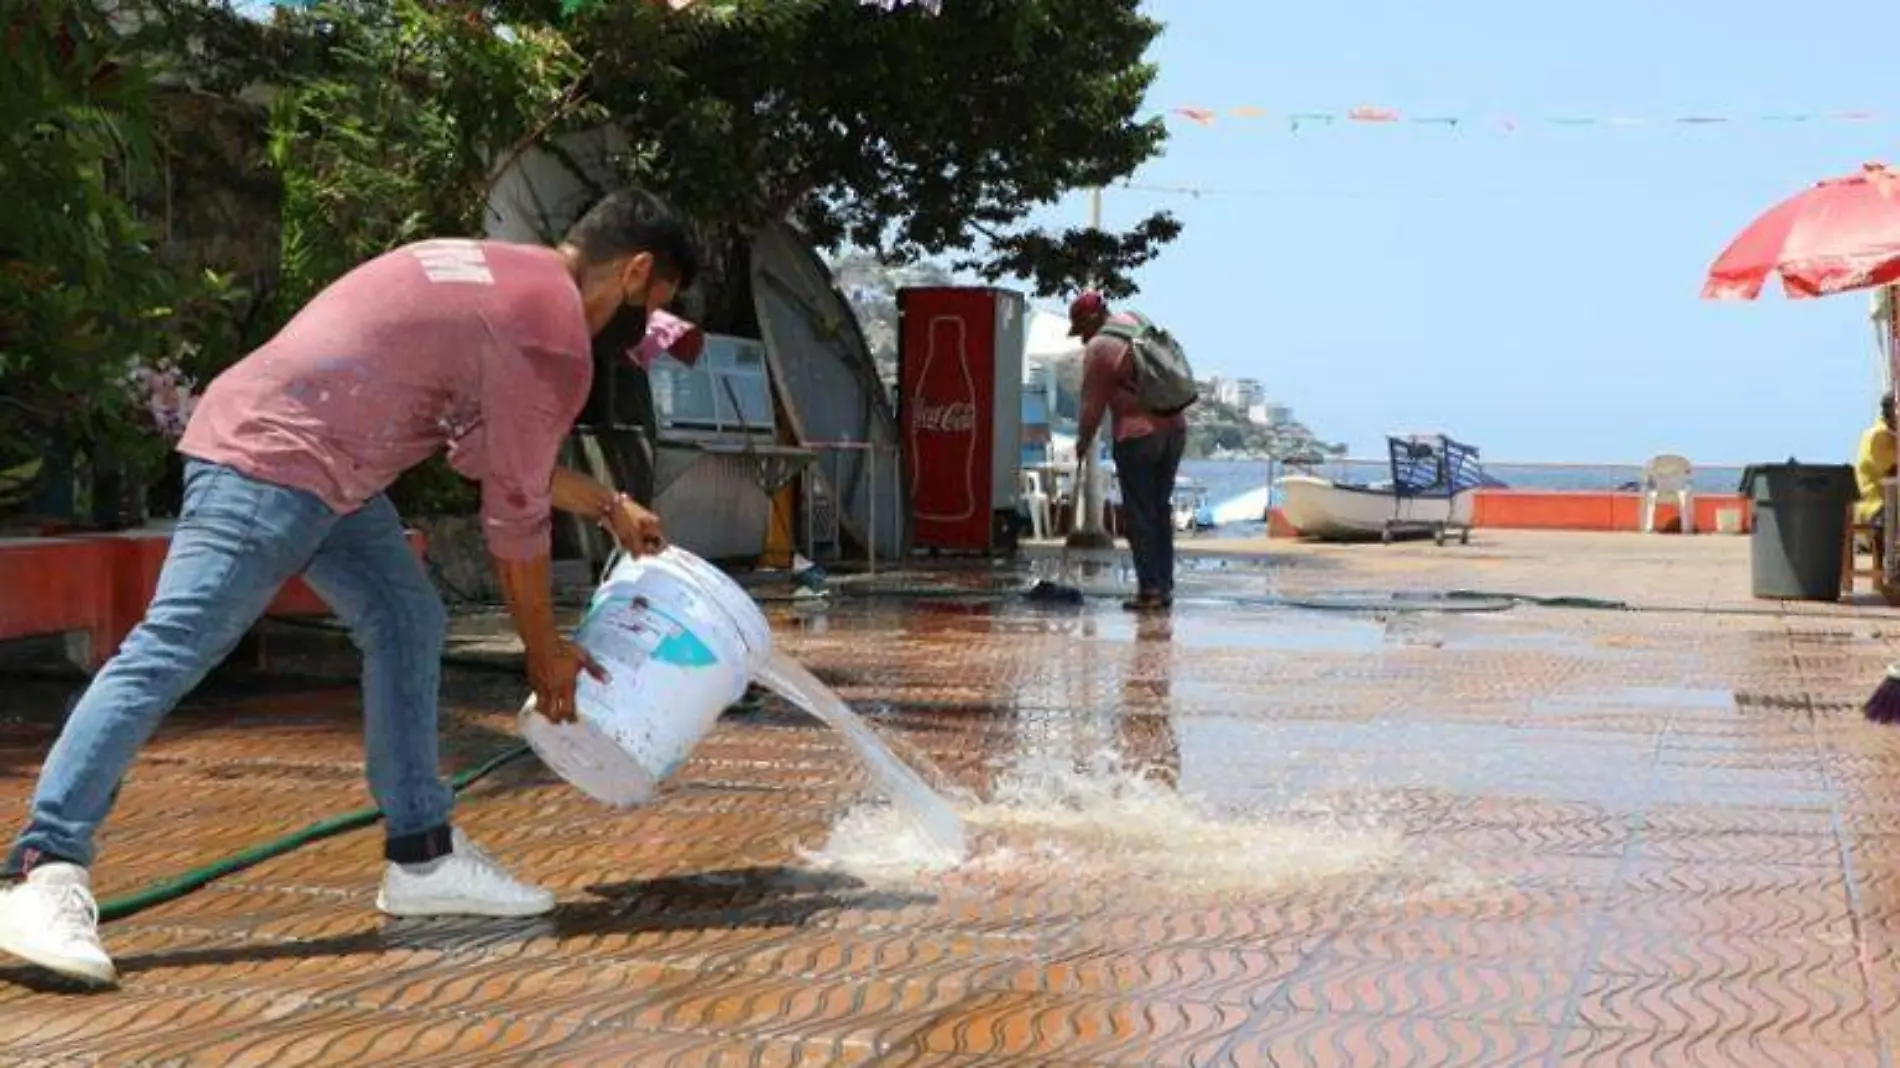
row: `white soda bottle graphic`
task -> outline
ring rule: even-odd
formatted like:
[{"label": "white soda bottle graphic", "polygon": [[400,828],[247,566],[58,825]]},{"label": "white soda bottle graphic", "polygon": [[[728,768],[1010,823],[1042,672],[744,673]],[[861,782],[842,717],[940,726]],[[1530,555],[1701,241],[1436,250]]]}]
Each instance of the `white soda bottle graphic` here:
[{"label": "white soda bottle graphic", "polygon": [[[976,389],[968,357],[965,320],[955,315],[938,315],[927,323],[928,344],[910,404],[911,478],[917,520],[959,524],[977,515],[976,466],[978,458],[976,434]],[[929,480],[924,477],[926,469],[934,474]]]}]

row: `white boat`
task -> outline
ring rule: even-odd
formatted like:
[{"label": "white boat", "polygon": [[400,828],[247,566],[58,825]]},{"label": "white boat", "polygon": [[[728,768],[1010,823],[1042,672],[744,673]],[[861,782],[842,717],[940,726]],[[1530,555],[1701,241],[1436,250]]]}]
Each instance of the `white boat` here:
[{"label": "white boat", "polygon": [[1486,482],[1475,448],[1438,433],[1387,437],[1391,481],[1375,484],[1346,483],[1302,473],[1280,478],[1285,519],[1303,536],[1323,540],[1394,540],[1409,536],[1432,536],[1442,546],[1455,528],[1462,543],[1468,543],[1477,490]]},{"label": "white boat", "polygon": [[836,288],[832,274],[804,236],[788,223],[774,222],[754,235],[750,257],[753,302],[771,372],[771,383],[790,430],[800,445],[861,441],[872,448],[830,451],[811,468],[827,499],[837,503],[839,528],[860,544],[874,542],[880,558],[900,558],[908,553],[912,536],[905,466],[884,463],[881,473],[874,457],[894,455],[900,440],[896,416],[887,393],[880,386],[875,361],[849,303]]},{"label": "white boat", "polygon": [[1334,541],[1392,540],[1404,536],[1442,536],[1445,527],[1464,528],[1464,540],[1468,540],[1476,487],[1449,494],[1400,496],[1391,485],[1353,485],[1308,475],[1289,475],[1278,480],[1284,517],[1304,537]]}]

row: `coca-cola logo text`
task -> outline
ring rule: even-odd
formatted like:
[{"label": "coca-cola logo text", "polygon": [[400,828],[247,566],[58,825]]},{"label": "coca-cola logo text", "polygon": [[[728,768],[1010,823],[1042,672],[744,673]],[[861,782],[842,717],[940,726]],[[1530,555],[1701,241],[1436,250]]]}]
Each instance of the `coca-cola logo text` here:
[{"label": "coca-cola logo text", "polygon": [[953,434],[974,432],[976,425],[976,408],[975,403],[964,401],[933,405],[925,404],[918,405],[911,420],[914,431],[924,431]]}]

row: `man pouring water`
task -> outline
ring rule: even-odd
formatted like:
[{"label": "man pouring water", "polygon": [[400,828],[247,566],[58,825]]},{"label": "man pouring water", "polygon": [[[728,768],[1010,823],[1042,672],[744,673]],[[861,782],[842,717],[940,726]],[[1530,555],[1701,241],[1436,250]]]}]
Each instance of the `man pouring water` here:
[{"label": "man pouring water", "polygon": [[356,268],[317,295],[276,336],[227,370],[207,389],[178,447],[186,459],[184,503],[147,613],[75,705],[42,769],[25,828],[2,870],[15,883],[0,895],[0,949],[73,979],[110,984],[116,972],[99,939],[89,874],[95,837],[137,752],[170,710],[235,647],[289,579],[300,574],[346,624],[362,654],[367,779],[386,821],[385,868],[377,907],[389,915],[533,916],[553,909],[554,895],[516,880],[450,825],[453,794],[438,775],[438,687],[447,615],[385,492],[398,475],[446,447],[452,466],[481,484],[482,527],[516,628],[539,709],[552,721],[572,720],[578,672],[599,670],[556,630],[550,595],[551,508],[597,521],[636,555],[662,546],[658,519],[621,493],[556,465],[557,454],[592,385],[591,336],[659,310],[693,282],[698,260],[681,219],[658,198],[625,190],[605,198],[574,225],[558,249],[468,239],[427,241],[395,250]]}]

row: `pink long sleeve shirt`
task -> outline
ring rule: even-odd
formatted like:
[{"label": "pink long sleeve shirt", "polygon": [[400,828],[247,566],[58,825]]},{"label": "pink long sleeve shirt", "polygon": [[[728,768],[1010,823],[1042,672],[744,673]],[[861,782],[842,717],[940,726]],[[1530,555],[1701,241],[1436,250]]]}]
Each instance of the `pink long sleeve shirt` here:
[{"label": "pink long sleeve shirt", "polygon": [[592,378],[591,341],[577,287],[559,255],[549,248],[496,242],[435,239],[400,248],[359,266],[324,290],[272,339],[214,379],[194,411],[178,450],[188,456],[232,467],[255,479],[311,493],[345,515],[388,488],[398,475],[446,446],[453,468],[482,484],[482,513],[487,544],[497,557],[518,560],[545,554],[549,547],[552,474],[560,447],[587,398]]},{"label": "pink long sleeve shirt", "polygon": [[[1188,427],[1187,418],[1181,412],[1167,417],[1151,413],[1142,407],[1136,386],[1132,349],[1128,342],[1118,337],[1099,334],[1085,345],[1080,417],[1078,421],[1079,441],[1093,442],[1105,413],[1113,415],[1113,441],[1121,442]],[[1120,325],[1133,326],[1137,320],[1118,314],[1111,320]]]}]

